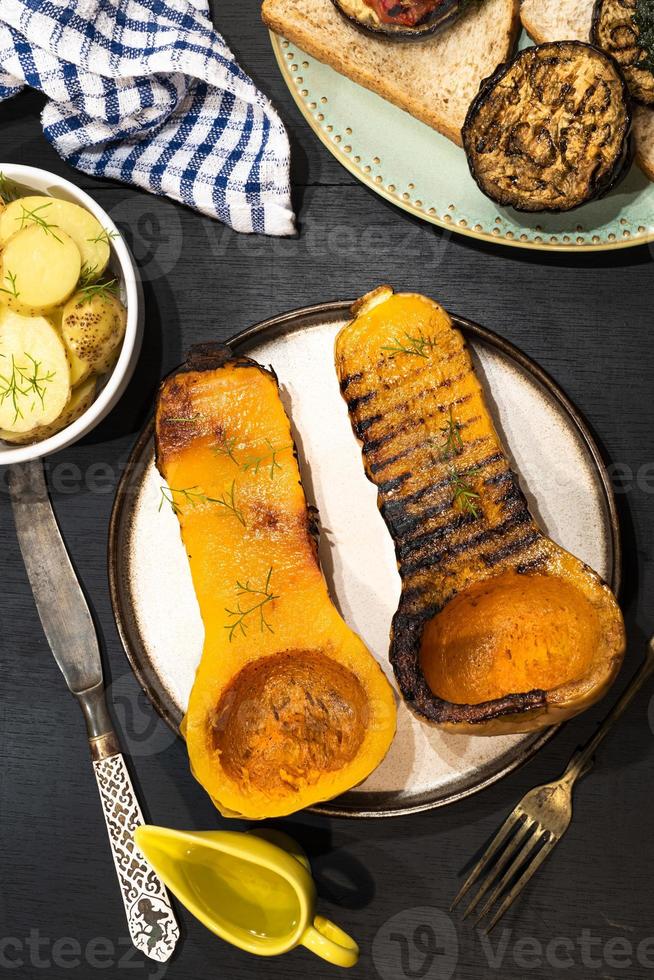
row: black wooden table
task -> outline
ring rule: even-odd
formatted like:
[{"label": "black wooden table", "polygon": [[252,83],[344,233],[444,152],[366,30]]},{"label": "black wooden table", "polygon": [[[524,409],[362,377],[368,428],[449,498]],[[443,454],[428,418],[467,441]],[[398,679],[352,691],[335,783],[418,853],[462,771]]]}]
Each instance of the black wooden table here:
[{"label": "black wooden table", "polygon": [[[223,0],[215,17],[241,62],[279,107],[292,139],[294,199],[300,222],[300,237],[287,241],[241,236],[173,203],[109,182],[88,179],[65,166],[45,142],[38,125],[42,98],[29,92],[0,107],[1,160],[50,168],[83,186],[109,211],[128,236],[144,277],[147,322],[143,351],[135,378],[120,406],[84,442],[52,458],[47,465],[58,518],[104,635],[106,672],[118,721],[150,821],[182,828],[226,826],[189,773],[185,749],[155,716],[130,673],[114,624],[105,573],[107,530],[115,486],[131,446],[151,410],[156,385],[192,342],[222,338],[275,313],[316,302],[358,295],[380,282],[427,292],[451,309],[492,328],[524,349],[555,377],[590,421],[613,472],[621,515],[625,556],[623,601],[629,630],[628,660],[617,686],[605,704],[569,724],[530,764],[480,795],[445,809],[406,818],[361,822],[300,815],[281,824],[304,844],[312,860],[324,913],[345,925],[360,942],[363,956],[351,976],[391,980],[570,978],[654,977],[652,805],[654,702],[649,691],[639,696],[577,793],[575,820],[564,841],[528,888],[522,901],[488,940],[446,911],[464,870],[520,796],[533,785],[558,775],[578,741],[586,738],[642,655],[645,639],[652,630],[654,458],[652,255],[648,247],[584,255],[536,253],[485,245],[442,233],[405,215],[364,188],[331,158],[306,126],[278,74],[256,3],[248,11],[236,0]],[[336,976],[335,969],[299,949],[279,959],[256,959],[217,940],[180,909],[184,941],[165,970],[131,950],[78,708],[68,694],[44,640],[19,554],[6,492],[1,495],[2,649],[0,664],[0,975],[73,979],[123,975],[190,980]]]}]

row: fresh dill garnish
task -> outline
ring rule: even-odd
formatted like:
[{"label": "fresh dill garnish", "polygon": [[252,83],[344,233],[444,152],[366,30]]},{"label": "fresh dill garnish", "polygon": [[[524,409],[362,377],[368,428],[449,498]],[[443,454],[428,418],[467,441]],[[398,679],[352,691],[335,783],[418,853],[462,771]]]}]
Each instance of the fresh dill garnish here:
[{"label": "fresh dill garnish", "polygon": [[0,196],[5,204],[11,203],[21,197],[21,191],[18,185],[1,171],[0,172]]},{"label": "fresh dill garnish", "polygon": [[79,281],[78,285],[80,289],[85,288],[95,282],[98,276],[97,271],[97,264],[92,266],[87,263],[83,263],[81,267]]},{"label": "fresh dill garnish", "polygon": [[425,336],[420,332],[417,336],[411,335],[407,332],[404,332],[405,341],[393,336],[389,344],[382,346],[381,350],[389,352],[390,356],[394,357],[402,353],[427,358],[436,345],[435,339]]},{"label": "fresh dill garnish", "polygon": [[161,495],[158,509],[160,512],[165,503],[169,504],[175,514],[180,515],[182,512],[182,508],[175,497],[176,493],[185,502],[194,507],[201,503],[206,503],[210,499],[195,486],[187,488],[174,488],[161,485],[160,489]]},{"label": "fresh dill garnish", "polygon": [[[275,633],[272,627],[265,617],[266,606],[280,596],[273,594],[271,587],[273,569],[272,565],[267,574],[264,585],[260,588],[252,585],[249,579],[243,582],[236,580],[236,590],[237,602],[235,610],[225,607],[225,611],[234,621],[225,625],[225,629],[229,631],[229,642],[233,639],[238,630],[242,636],[246,636],[249,626],[246,618],[257,613],[260,632]],[[253,597],[251,601],[245,607],[245,596]]]},{"label": "fresh dill garnish", "polygon": [[106,282],[82,284],[82,279],[78,285],[78,294],[82,294],[84,301],[89,302],[96,297],[104,299],[116,296],[118,285],[117,280],[113,279]]},{"label": "fresh dill garnish", "polygon": [[240,465],[234,454],[234,448],[236,444],[236,437],[227,437],[226,435],[222,434],[219,438],[218,444],[214,448],[214,454],[217,455],[224,456],[231,460],[236,466],[240,468]]},{"label": "fresh dill garnish", "polygon": [[636,0],[634,12],[634,20],[638,33],[638,44],[643,50],[645,56],[635,63],[634,67],[644,69],[654,74],[654,0]]},{"label": "fresh dill garnish", "polygon": [[96,244],[103,243],[110,244],[110,240],[120,237],[118,232],[114,231],[110,231],[104,228],[103,228],[101,232],[95,237],[87,239],[88,242]]},{"label": "fresh dill garnish", "polygon": [[261,455],[252,455],[246,458],[241,467],[244,473],[253,472],[256,476],[262,466],[269,468],[269,475],[271,480],[274,479],[276,471],[282,469],[282,465],[278,460],[278,455],[288,449],[292,448],[291,444],[280,447],[274,447],[270,441],[266,438],[265,442],[269,451]]},{"label": "fresh dill garnish", "polygon": [[118,284],[116,279],[103,282],[95,282],[98,276],[97,265],[90,266],[85,262],[81,269],[80,276],[78,283],[78,293],[82,293],[85,301],[90,301],[93,297],[98,296],[104,299],[110,296],[115,296],[117,292]]},{"label": "fresh dill garnish", "polygon": [[3,281],[9,281],[10,285],[10,288],[0,287],[0,292],[10,295],[17,299],[20,295],[20,294],[17,288],[17,276],[8,269]]},{"label": "fresh dill garnish", "polygon": [[161,495],[158,508],[160,512],[165,503],[169,504],[175,514],[179,515],[183,514],[182,503],[195,507],[200,504],[214,504],[223,507],[235,516],[245,528],[246,523],[242,512],[237,505],[235,489],[235,480],[220,498],[209,496],[202,492],[197,485],[186,488],[174,488],[161,485],[160,489]]},{"label": "fresh dill garnish", "polygon": [[15,220],[20,222],[20,228],[23,229],[26,225],[31,223],[36,225],[42,229],[46,235],[49,235],[62,244],[62,239],[58,236],[54,230],[60,226],[53,223],[49,223],[44,216],[40,213],[46,209],[51,207],[51,203],[48,202],[31,209],[21,204],[21,214],[17,216]]},{"label": "fresh dill garnish", "polygon": [[[25,352],[24,356],[29,360],[30,365],[20,367],[16,362],[15,356],[11,354],[11,373],[4,375],[0,374],[0,405],[7,399],[11,400],[14,413],[14,423],[20,418],[24,417],[20,399],[36,396],[44,407],[48,384],[54,379],[56,372],[52,371],[42,374],[41,372],[42,363]],[[7,357],[3,353],[2,358]],[[31,409],[34,403],[32,399]]]},{"label": "fresh dill garnish", "polygon": [[31,390],[35,393],[43,407],[45,403],[46,390],[46,385],[54,379],[56,372],[52,370],[44,374],[39,374],[42,363],[26,352],[25,355],[30,362],[30,366],[26,368],[18,368],[25,382]]},{"label": "fresh dill garnish", "polygon": [[471,514],[475,518],[479,516],[479,505],[480,495],[471,484],[468,479],[471,476],[476,474],[480,471],[476,466],[461,473],[455,469],[450,470],[450,481],[454,488],[454,504],[460,508],[463,512]]},{"label": "fresh dill garnish", "polygon": [[443,439],[439,447],[439,459],[444,462],[450,460],[461,452],[463,448],[463,441],[461,435],[461,423],[454,419],[452,407],[450,407],[448,419],[445,424],[440,430],[443,435]]},{"label": "fresh dill garnish", "polygon": [[245,528],[246,522],[242,512],[237,505],[235,493],[235,481],[232,482],[228,490],[226,490],[220,498],[206,498],[210,501],[224,507],[234,515]]}]

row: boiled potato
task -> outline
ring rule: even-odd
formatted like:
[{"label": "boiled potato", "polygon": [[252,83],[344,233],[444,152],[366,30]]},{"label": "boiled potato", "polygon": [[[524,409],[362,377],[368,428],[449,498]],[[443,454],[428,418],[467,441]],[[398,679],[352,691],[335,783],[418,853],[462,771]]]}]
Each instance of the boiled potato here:
[{"label": "boiled potato", "polygon": [[75,387],[85,381],[92,374],[92,368],[89,362],[83,360],[72,350],[66,347],[66,351],[69,364],[71,386]]},{"label": "boiled potato", "polygon": [[65,347],[61,338],[51,323],[45,317],[26,317],[6,307],[0,310],[0,428],[13,433],[24,433],[41,426],[48,426],[58,418],[68,402],[70,394],[70,373]]},{"label": "boiled potato", "polygon": [[[69,364],[70,374],[70,383],[73,388],[80,384],[88,378],[92,372],[91,365],[87,362],[80,359],[75,352],[66,346],[66,350]],[[58,308],[48,313],[47,317],[60,334],[62,333],[62,326],[63,308]]]},{"label": "boiled potato", "polygon": [[80,273],[81,259],[79,250],[73,241],[65,232],[59,231],[57,239],[34,224],[18,232],[5,243],[2,254],[2,287],[4,295],[12,306],[14,301],[22,306],[45,310],[64,303],[76,287]]},{"label": "boiled potato", "polygon": [[78,291],[65,305],[62,318],[62,336],[66,347],[95,372],[100,374],[109,370],[113,365],[117,351],[123,339],[126,323],[126,310],[120,300],[109,291],[96,287],[92,287],[98,291],[92,292]]},{"label": "boiled potato", "polygon": [[100,278],[108,263],[110,255],[110,231],[104,229],[94,216],[84,208],[76,204],[44,196],[26,196],[10,203],[0,215],[0,244],[7,242],[17,231],[33,226],[40,226],[42,231],[47,225],[57,236],[61,230],[74,241],[80,253],[82,267],[88,282]]},{"label": "boiled potato", "polygon": [[96,384],[96,378],[92,376],[77,387],[73,389],[68,402],[59,416],[49,425],[39,426],[26,432],[17,433],[0,428],[0,439],[16,444],[24,444],[42,440],[58,432],[73,422],[89,408],[94,399]]}]

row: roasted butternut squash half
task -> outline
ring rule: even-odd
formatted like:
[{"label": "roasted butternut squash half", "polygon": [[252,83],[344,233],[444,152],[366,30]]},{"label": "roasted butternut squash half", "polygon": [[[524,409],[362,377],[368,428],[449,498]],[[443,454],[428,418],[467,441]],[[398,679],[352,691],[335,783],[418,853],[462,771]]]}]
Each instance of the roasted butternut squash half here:
[{"label": "roasted butternut squash half", "polygon": [[341,387],[362,452],[367,475],[377,488],[381,512],[393,538],[402,582],[401,600],[392,625],[390,657],[401,692],[409,707],[423,720],[454,732],[485,735],[524,732],[563,721],[588,707],[605,693],[620,668],[625,644],[623,619],[612,592],[593,570],[549,539],[534,521],[496,432],[464,341],[444,309],[422,295],[393,293],[390,287],[380,287],[353,306],[354,319],[336,337],[336,364]]},{"label": "roasted butternut squash half", "polygon": [[341,794],[367,777],[385,757],[396,728],[395,695],[381,668],[358,636],[345,624],[330,599],[318,562],[314,523],[303,493],[289,421],[281,402],[275,375],[245,357],[233,357],[222,347],[207,345],[193,348],[185,365],[162,382],[156,410],[156,464],[167,483],[162,486],[162,502],[172,506],[178,517],[205,629],[204,647],[183,726],[193,772],[223,814],[254,819],[281,816]]}]

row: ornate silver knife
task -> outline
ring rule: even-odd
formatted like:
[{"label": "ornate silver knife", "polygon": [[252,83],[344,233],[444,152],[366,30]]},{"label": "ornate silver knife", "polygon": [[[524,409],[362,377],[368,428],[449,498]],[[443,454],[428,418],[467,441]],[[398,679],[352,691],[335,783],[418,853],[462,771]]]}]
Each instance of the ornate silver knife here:
[{"label": "ornate silver knife", "polygon": [[41,459],[11,466],[9,473],[9,488],[19,544],[45,635],[71,692],[79,702],[86,722],[93,766],[99,789],[113,857],[133,943],[145,955],[160,962],[168,961],[179,937],[179,929],[165,887],[137,849],[133,839],[133,831],[144,821],[107,708],[100,653],[95,627],[53,513]]}]

